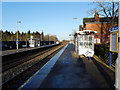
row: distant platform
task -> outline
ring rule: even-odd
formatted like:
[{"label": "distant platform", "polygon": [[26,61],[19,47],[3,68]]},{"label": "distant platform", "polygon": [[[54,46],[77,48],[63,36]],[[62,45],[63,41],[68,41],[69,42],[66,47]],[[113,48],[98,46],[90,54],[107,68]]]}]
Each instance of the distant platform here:
[{"label": "distant platform", "polygon": [[37,49],[47,47],[52,46],[57,44],[50,44],[52,45],[48,45],[37,47],[33,47],[21,48],[17,50],[17,49],[8,50],[2,51],[2,55],[1,53],[2,56],[13,54],[26,51]]}]

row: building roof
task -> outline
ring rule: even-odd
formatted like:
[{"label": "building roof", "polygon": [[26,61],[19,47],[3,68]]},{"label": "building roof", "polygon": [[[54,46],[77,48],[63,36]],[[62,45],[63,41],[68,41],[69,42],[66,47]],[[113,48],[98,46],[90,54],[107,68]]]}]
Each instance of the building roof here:
[{"label": "building roof", "polygon": [[[84,30],[82,31],[77,31],[74,35],[74,36],[81,35],[87,35],[93,33],[93,34],[97,33],[97,31],[89,30]],[[87,34],[87,32],[88,32],[88,33]]]},{"label": "building roof", "polygon": [[[95,18],[83,18],[83,23],[88,22],[95,22]],[[100,21],[98,22],[109,22],[109,20],[105,17],[99,17]],[[115,22],[118,22],[118,18],[119,17],[115,18]],[[109,16],[109,18],[110,18],[110,17]]]}]

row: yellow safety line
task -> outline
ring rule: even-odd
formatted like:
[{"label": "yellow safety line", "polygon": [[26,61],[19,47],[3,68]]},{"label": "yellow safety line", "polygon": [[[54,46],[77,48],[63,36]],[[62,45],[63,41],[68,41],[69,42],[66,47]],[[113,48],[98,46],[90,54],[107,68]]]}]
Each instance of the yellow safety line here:
[{"label": "yellow safety line", "polygon": [[112,68],[113,66],[115,69],[115,65],[112,64]]},{"label": "yellow safety line", "polygon": [[95,60],[106,66],[108,68],[114,72],[116,71],[111,67],[110,67],[101,60],[99,59],[100,58],[95,55],[92,57],[96,59]]}]

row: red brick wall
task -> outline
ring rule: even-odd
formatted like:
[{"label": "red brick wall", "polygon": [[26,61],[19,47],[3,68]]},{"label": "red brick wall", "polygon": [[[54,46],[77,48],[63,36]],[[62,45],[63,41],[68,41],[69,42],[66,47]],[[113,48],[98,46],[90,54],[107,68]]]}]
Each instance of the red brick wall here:
[{"label": "red brick wall", "polygon": [[86,24],[86,25],[85,29],[88,30],[98,31],[97,32],[97,34],[95,34],[95,38],[100,38],[101,36],[101,27],[100,29],[101,25],[102,24],[96,24],[92,23],[94,24]]},{"label": "red brick wall", "polygon": [[[110,23],[106,24],[108,23],[102,23],[104,24],[98,23],[89,23],[91,24],[86,24],[85,28],[86,30],[90,30],[97,31],[97,34],[95,34],[95,38],[100,38],[101,39],[101,43],[103,43],[103,38],[105,38],[106,36],[107,41],[105,42],[109,43],[109,28],[112,28]],[[103,33],[101,38],[101,36],[101,27],[103,27]],[[116,23],[115,26],[117,25]]]}]

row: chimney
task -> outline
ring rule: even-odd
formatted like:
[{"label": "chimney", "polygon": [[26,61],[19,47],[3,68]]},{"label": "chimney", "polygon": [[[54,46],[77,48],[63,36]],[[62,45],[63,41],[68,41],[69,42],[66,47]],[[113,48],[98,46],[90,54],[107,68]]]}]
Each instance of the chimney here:
[{"label": "chimney", "polygon": [[95,22],[99,22],[100,20],[99,21],[99,16],[98,12],[95,12],[95,17],[94,15],[95,19]]},{"label": "chimney", "polygon": [[82,25],[79,25],[79,31],[82,31],[83,28]]}]

